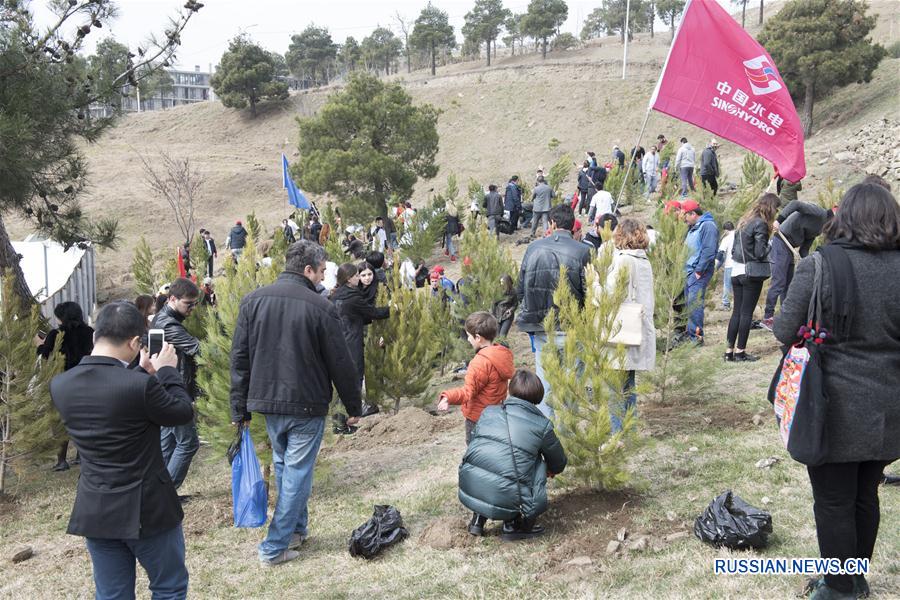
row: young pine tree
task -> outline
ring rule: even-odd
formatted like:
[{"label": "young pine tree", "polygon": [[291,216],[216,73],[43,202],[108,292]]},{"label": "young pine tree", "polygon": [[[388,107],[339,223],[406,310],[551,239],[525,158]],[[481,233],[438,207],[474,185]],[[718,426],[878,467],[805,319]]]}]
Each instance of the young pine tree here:
[{"label": "young pine tree", "polygon": [[[245,295],[261,286],[271,283],[274,279],[268,269],[257,269],[257,251],[252,239],[248,239],[242,255],[236,265],[230,260],[224,277],[216,278],[217,308],[206,311],[205,328],[205,338],[201,342],[197,378],[202,393],[197,400],[198,424],[202,437],[211,443],[215,450],[224,454],[235,435],[235,430],[231,423],[230,401],[231,379],[231,348],[241,301]],[[257,445],[267,439],[264,416],[257,414],[251,419],[251,434]],[[270,458],[261,456],[262,464],[268,464]]]},{"label": "young pine tree", "polygon": [[10,276],[1,276],[0,281],[0,495],[6,491],[6,472],[13,464],[30,462],[58,449],[65,432],[59,415],[52,403],[49,392],[49,381],[62,370],[63,362],[55,348],[48,360],[38,358],[32,341],[43,323],[37,304],[27,310],[23,307]]},{"label": "young pine tree", "polygon": [[698,355],[698,350],[689,344],[677,345],[684,331],[687,315],[684,303],[685,278],[684,265],[688,256],[688,250],[684,242],[687,226],[673,214],[660,213],[657,222],[658,239],[648,253],[654,275],[655,311],[654,319],[658,337],[658,353],[655,370],[648,378],[663,405],[675,399],[695,399],[707,389],[715,370],[715,363]]},{"label": "young pine tree", "polygon": [[572,169],[573,165],[572,157],[568,154],[564,154],[550,169],[546,177],[547,183],[553,190],[558,203],[560,197],[560,190],[562,185],[567,179]]},{"label": "young pine tree", "polygon": [[484,224],[479,225],[465,230],[460,243],[460,254],[471,259],[461,267],[464,281],[464,289],[460,291],[465,295],[465,303],[456,302],[457,316],[463,319],[469,314],[478,311],[491,312],[494,302],[500,300],[504,292],[500,280],[503,275],[509,275],[515,280],[518,270],[507,246],[501,245],[496,236],[490,233]]},{"label": "young pine tree", "polygon": [[246,216],[246,228],[249,235],[249,239],[252,239],[254,243],[258,245],[260,241],[260,236],[262,232],[262,227],[254,212],[252,212]]},{"label": "young pine tree", "polygon": [[[379,293],[378,306],[390,306],[390,318],[376,321],[370,327],[366,344],[366,383],[367,401],[384,409],[390,408],[397,413],[403,400],[410,400],[416,405],[427,404],[421,397],[427,388],[432,376],[432,364],[441,351],[441,338],[438,324],[435,320],[435,304],[439,304],[441,300],[431,296],[429,290],[419,291],[398,285],[389,291],[383,287]],[[392,280],[399,283],[400,277],[396,264]]]},{"label": "young pine tree", "polygon": [[145,238],[142,235],[135,249],[132,264],[132,272],[136,294],[155,295],[158,289],[158,276],[155,271],[155,264],[153,254]]},{"label": "young pine tree", "polygon": [[[562,482],[604,489],[619,489],[627,484],[630,478],[626,465],[628,454],[635,439],[636,424],[632,411],[622,416],[622,431],[613,433],[609,413],[624,405],[623,387],[626,373],[616,367],[624,361],[625,348],[610,346],[608,341],[615,332],[615,318],[626,295],[626,274],[623,270],[613,290],[606,289],[607,278],[612,264],[612,251],[609,244],[586,269],[587,298],[582,309],[567,285],[559,285],[554,295],[554,303],[558,308],[558,321],[560,328],[566,334],[564,346],[560,349],[552,342],[545,345],[541,356],[546,379],[552,387],[551,403],[555,413],[554,426],[569,459]],[[557,315],[551,310],[544,322],[545,332],[556,329]],[[565,281],[564,269],[559,281]]]},{"label": "young pine tree", "polygon": [[446,215],[427,208],[423,208],[416,211],[415,215],[404,224],[400,237],[400,246],[402,258],[409,258],[415,264],[425,262],[431,255],[436,245],[440,243],[446,227]]},{"label": "young pine tree", "polygon": [[203,279],[207,276],[207,262],[209,257],[204,240],[201,235],[195,235],[191,241],[190,250],[190,260],[192,269],[192,273],[196,275],[197,283],[202,283]]}]

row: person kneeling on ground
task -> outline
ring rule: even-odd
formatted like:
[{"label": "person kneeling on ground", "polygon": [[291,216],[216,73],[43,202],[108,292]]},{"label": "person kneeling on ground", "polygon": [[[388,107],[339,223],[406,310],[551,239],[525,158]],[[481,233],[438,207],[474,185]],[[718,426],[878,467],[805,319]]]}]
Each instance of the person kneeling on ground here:
[{"label": "person kneeling on ground", "polygon": [[536,524],[536,518],[547,510],[546,478],[562,472],[567,464],[567,458],[550,422],[537,407],[544,395],[543,385],[537,375],[527,370],[517,370],[509,384],[510,396],[502,404],[486,407],[481,415],[459,470],[459,498],[461,503],[476,514],[469,526],[469,534],[481,536],[487,519],[503,520],[501,539],[508,541],[530,538],[543,533],[543,527]]}]

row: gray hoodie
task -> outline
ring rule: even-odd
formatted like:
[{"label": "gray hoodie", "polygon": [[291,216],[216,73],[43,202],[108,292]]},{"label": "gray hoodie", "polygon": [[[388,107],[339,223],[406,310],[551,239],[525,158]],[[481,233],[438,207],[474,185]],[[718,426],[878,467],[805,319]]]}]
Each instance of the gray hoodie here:
[{"label": "gray hoodie", "polygon": [[691,167],[695,167],[695,151],[691,144],[686,142],[679,149],[676,155],[675,166],[677,169]]}]

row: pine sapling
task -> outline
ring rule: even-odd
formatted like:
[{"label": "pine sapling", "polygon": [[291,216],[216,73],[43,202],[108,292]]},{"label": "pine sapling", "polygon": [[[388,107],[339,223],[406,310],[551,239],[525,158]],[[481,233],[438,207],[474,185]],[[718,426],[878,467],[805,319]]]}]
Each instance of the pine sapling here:
[{"label": "pine sapling", "polygon": [[[629,482],[627,459],[635,438],[636,425],[633,411],[622,414],[625,398],[623,391],[626,372],[620,369],[625,357],[625,347],[610,345],[609,340],[616,332],[616,315],[626,295],[626,271],[622,270],[611,286],[608,282],[612,263],[612,250],[608,244],[586,269],[587,298],[582,308],[567,284],[558,285],[553,298],[559,312],[551,311],[544,322],[544,331],[555,331],[558,323],[560,331],[566,334],[561,349],[551,340],[543,346],[541,357],[545,376],[551,387],[550,404],[554,410],[554,426],[570,462],[561,480],[564,484],[581,485],[604,489],[620,489]],[[610,417],[611,410],[622,419],[622,430],[613,434]],[[559,282],[566,282],[566,273],[562,267]]]},{"label": "pine sapling", "polygon": [[145,238],[142,235],[139,241],[135,248],[132,264],[132,272],[136,294],[155,295],[158,289],[158,281],[159,277],[155,272],[155,261],[151,250]]}]

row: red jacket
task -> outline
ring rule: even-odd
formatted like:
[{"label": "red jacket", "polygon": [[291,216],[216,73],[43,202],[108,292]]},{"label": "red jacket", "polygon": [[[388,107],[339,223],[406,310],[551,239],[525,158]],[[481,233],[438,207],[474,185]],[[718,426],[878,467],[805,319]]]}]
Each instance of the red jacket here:
[{"label": "red jacket", "polygon": [[445,391],[443,395],[447,397],[449,404],[462,406],[462,412],[466,419],[477,421],[485,407],[491,405],[500,404],[508,396],[508,383],[514,373],[513,357],[511,351],[505,346],[496,344],[479,350],[470,362],[467,369],[464,386]]}]

